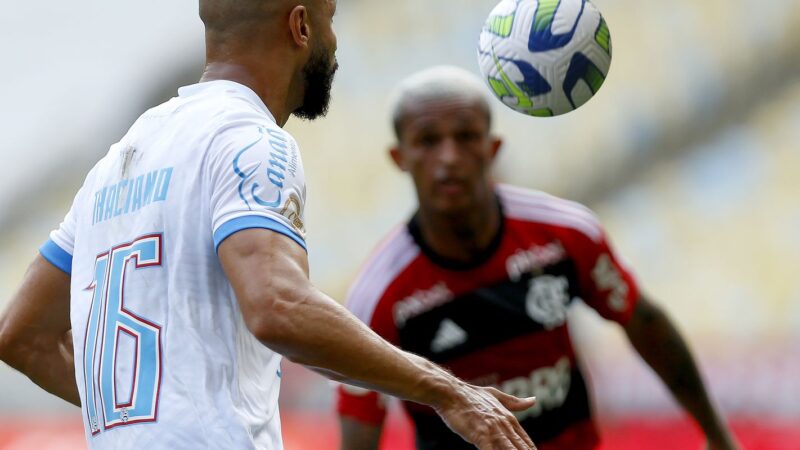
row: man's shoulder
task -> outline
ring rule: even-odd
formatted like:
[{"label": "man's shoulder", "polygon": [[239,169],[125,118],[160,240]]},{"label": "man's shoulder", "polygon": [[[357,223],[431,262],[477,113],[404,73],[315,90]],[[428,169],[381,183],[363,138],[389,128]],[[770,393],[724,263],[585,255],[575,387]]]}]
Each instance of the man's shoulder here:
[{"label": "man's shoulder", "polygon": [[598,241],[603,238],[604,232],[602,225],[593,211],[581,203],[561,198],[545,192],[503,184],[498,184],[495,189],[502,205],[505,218],[521,222],[530,227],[546,227],[563,229],[568,232],[576,232],[585,236],[594,241]]},{"label": "man's shoulder", "polygon": [[208,136],[216,139],[222,137],[229,140],[247,139],[249,134],[268,131],[272,135],[294,142],[294,138],[287,132],[279,127],[260,99],[254,98],[255,94],[234,83],[217,84],[203,83],[181,88],[178,96],[150,110],[145,114],[156,117],[170,114],[175,116],[172,127],[183,128],[203,136]]}]

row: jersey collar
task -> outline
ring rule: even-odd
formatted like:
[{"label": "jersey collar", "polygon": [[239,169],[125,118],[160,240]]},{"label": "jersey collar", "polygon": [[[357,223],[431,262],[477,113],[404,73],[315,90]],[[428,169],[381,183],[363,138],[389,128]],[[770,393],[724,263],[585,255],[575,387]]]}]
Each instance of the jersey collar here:
[{"label": "jersey collar", "polygon": [[178,88],[178,93],[180,97],[187,97],[214,90],[221,90],[233,92],[243,97],[249,102],[264,112],[269,117],[271,121],[276,122],[276,120],[263,101],[252,89],[242,84],[228,80],[212,80]]},{"label": "jersey collar", "polygon": [[445,269],[455,271],[467,271],[475,269],[486,263],[496,252],[500,247],[505,230],[505,217],[502,203],[499,197],[495,193],[495,201],[500,214],[500,218],[499,229],[488,246],[482,251],[474,255],[474,257],[471,261],[465,262],[451,260],[436,253],[425,241],[422,235],[418,218],[418,211],[414,214],[407,224],[407,230],[424,255],[434,264]]}]

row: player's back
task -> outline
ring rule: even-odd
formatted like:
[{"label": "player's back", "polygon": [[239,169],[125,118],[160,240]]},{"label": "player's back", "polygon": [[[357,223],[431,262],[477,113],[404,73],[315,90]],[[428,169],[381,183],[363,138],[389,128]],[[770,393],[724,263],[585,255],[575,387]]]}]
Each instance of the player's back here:
[{"label": "player's back", "polygon": [[[246,328],[232,290],[215,255],[220,238],[219,224],[244,212],[227,207],[216,185],[233,184],[231,190],[240,194],[246,179],[235,164],[221,157],[223,146],[238,139],[221,139],[232,130],[255,142],[271,135],[289,139],[266,114],[266,109],[253,93],[231,83],[217,81],[183,88],[181,95],[143,114],[127,133],[91,171],[62,227],[51,235],[51,242],[67,250],[73,243],[71,316],[75,349],[76,374],[90,446],[100,448],[281,448],[277,399],[280,381],[280,357],[259,343]],[[219,175],[222,166],[236,174]]]}]

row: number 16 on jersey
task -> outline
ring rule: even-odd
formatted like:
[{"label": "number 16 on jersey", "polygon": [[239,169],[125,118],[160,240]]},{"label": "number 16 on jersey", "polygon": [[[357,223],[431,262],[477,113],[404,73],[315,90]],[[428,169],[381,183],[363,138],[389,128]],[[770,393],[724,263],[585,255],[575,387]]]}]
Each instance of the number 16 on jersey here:
[{"label": "number 16 on jersey", "polygon": [[[100,422],[106,430],[117,426],[156,421],[161,377],[161,327],[137,315],[125,307],[125,280],[127,264],[132,261],[135,270],[162,265],[162,234],[154,234],[141,237],[131,242],[113,247],[110,251],[96,256],[94,281],[89,287],[93,292],[85,336],[83,360],[86,413],[93,436],[101,431]],[[123,339],[127,344],[122,347],[134,350],[126,352],[119,351]],[[102,415],[102,420],[98,415],[98,407]],[[124,356],[126,361],[117,361]]]}]

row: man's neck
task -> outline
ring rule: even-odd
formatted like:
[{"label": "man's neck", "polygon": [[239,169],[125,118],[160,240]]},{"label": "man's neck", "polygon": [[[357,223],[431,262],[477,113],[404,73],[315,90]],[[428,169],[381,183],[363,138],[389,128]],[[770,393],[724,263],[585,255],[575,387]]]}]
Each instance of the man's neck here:
[{"label": "man's neck", "polygon": [[491,193],[489,198],[481,203],[478,208],[471,209],[463,214],[453,215],[445,215],[428,211],[420,208],[417,217],[421,237],[430,250],[440,257],[450,261],[467,264],[473,262],[489,249],[494,242],[501,228],[501,214],[497,199]]},{"label": "man's neck", "polygon": [[292,110],[288,105],[289,101],[290,80],[275,73],[262,73],[246,64],[237,64],[229,62],[219,62],[209,61],[206,65],[200,81],[204,82],[216,80],[227,80],[236,82],[252,89],[262,100],[267,107],[279,126],[283,127],[291,114]]}]

